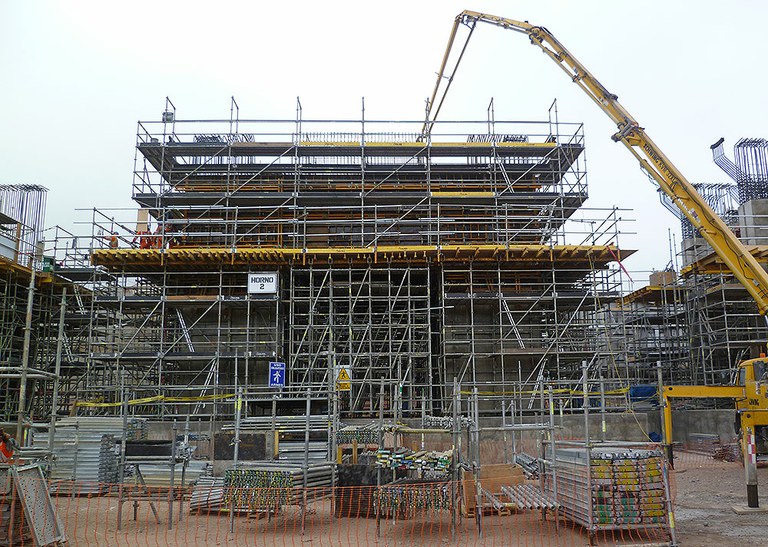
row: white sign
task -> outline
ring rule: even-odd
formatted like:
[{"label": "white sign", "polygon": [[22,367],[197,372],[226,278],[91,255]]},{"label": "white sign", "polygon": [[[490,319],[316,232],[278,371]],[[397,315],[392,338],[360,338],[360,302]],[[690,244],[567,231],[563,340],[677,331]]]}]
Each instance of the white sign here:
[{"label": "white sign", "polygon": [[278,285],[278,276],[277,272],[256,272],[248,274],[248,294],[270,294],[277,293]]}]

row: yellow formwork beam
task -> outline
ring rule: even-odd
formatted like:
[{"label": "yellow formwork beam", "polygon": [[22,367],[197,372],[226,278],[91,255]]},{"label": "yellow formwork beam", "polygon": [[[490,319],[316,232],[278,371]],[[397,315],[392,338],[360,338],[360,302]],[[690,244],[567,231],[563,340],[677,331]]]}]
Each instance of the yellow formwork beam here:
[{"label": "yellow formwork beam", "polygon": [[664,386],[663,391],[664,396],[670,398],[732,398],[736,399],[745,397],[745,388],[742,386],[714,386],[692,385],[676,385],[672,386]]},{"label": "yellow formwork beam", "polygon": [[94,251],[91,257],[94,264],[111,267],[176,265],[183,266],[214,264],[247,265],[254,264],[278,264],[343,261],[380,263],[418,261],[430,262],[503,261],[537,262],[546,261],[586,263],[597,267],[631,255],[634,251],[620,250],[614,246],[586,245],[531,245],[457,244],[453,245],[418,245],[359,247],[289,248],[240,246],[234,250],[228,247],[174,247],[167,249],[103,249]]},{"label": "yellow formwork beam", "polygon": [[[681,269],[681,276],[691,275],[695,273],[700,274],[718,274],[722,273],[727,275],[731,273],[729,269],[716,253],[712,253]],[[764,263],[768,262],[768,245],[753,245],[751,246],[745,246],[746,250],[760,263]]]}]

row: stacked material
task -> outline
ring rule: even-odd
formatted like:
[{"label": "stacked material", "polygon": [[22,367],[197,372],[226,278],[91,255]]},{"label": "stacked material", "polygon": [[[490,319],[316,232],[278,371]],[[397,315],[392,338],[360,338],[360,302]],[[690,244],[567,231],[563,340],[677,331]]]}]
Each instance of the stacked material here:
[{"label": "stacked material", "polygon": [[215,511],[219,510],[223,507],[225,494],[225,479],[222,477],[215,477],[206,475],[199,478],[194,487],[190,499],[190,512],[209,511]]},{"label": "stacked material", "polygon": [[714,460],[725,461],[732,462],[741,460],[741,456],[740,447],[738,441],[734,441],[734,442],[722,444],[717,444],[713,450],[711,455]]},{"label": "stacked material", "polygon": [[448,481],[431,482],[422,480],[402,479],[381,487],[375,495],[375,503],[378,503],[382,514],[402,518],[413,515],[417,510],[449,510],[451,506],[451,487]]},{"label": "stacked material", "polygon": [[328,457],[328,445],[327,441],[310,441],[307,445],[303,438],[299,439],[288,437],[282,433],[278,442],[278,460],[284,461],[303,462],[306,453],[309,460],[315,462],[322,461],[326,461]]},{"label": "stacked material", "polygon": [[[328,428],[331,418],[327,415],[310,415],[308,421],[306,416],[289,416],[275,416],[274,423],[271,416],[260,416],[244,418],[240,424],[240,434],[258,431],[270,431],[274,425],[275,431],[279,432],[278,453],[278,459],[289,461],[303,461],[305,452],[309,454],[309,459],[316,462],[328,460]],[[309,450],[305,443],[305,431],[309,423],[310,437]],[[234,425],[229,424],[222,427],[222,431],[228,433],[234,433]]]},{"label": "stacked material", "polygon": [[[201,477],[212,474],[212,467],[209,462],[198,460],[191,460],[187,462],[177,461],[174,465],[174,487],[179,488],[187,488],[193,486]],[[139,468],[146,484],[151,487],[169,487],[171,475],[170,462],[165,462],[156,461],[149,463],[150,462],[141,463]],[[181,484],[183,470],[184,474],[184,485]]]},{"label": "stacked material", "polygon": [[[431,429],[440,429],[448,431],[452,431],[454,428],[454,421],[452,416],[436,416],[426,415],[423,421],[423,427]],[[461,416],[459,420],[459,428],[468,428],[471,422],[470,422],[469,418]]]},{"label": "stacked material", "polygon": [[[322,463],[310,464],[306,470],[293,464],[266,462],[252,462],[236,469],[226,470],[224,478],[225,493],[224,498],[225,507],[233,506],[238,511],[261,511],[283,505],[294,505],[301,504],[305,496],[312,500],[329,494],[329,488],[334,481],[335,465],[331,463]],[[306,475],[307,492],[302,491]]]},{"label": "stacked material", "polygon": [[362,427],[354,426],[348,426],[339,430],[336,435],[336,441],[337,445],[347,445],[351,444],[355,441],[362,445],[379,443],[379,430],[377,425],[367,425]]},{"label": "stacked material", "polygon": [[539,464],[537,460],[529,455],[524,453],[517,453],[514,457],[515,463],[522,468],[526,478],[533,479],[538,478],[539,474]]},{"label": "stacked material", "polygon": [[482,510],[494,510],[508,514],[508,510],[512,508],[510,500],[504,500],[503,488],[523,484],[524,480],[523,470],[517,465],[504,463],[505,464],[486,464],[469,471],[465,468],[461,468],[462,502],[462,510],[466,516],[475,516],[477,512],[477,504],[479,503]]},{"label": "stacked material", "polygon": [[[285,431],[293,431],[302,432],[306,429],[307,423],[307,416],[302,416],[281,415],[275,416],[274,425],[276,430]],[[273,423],[272,416],[252,416],[254,417],[243,418],[240,423],[240,431],[267,431],[271,430]],[[309,420],[309,429],[315,431],[323,430],[327,431],[330,418],[328,415],[310,415]],[[234,424],[222,425],[222,431],[229,432],[234,432]]]},{"label": "stacked material", "polygon": [[64,428],[57,431],[54,447],[55,460],[51,468],[50,476],[51,482],[51,492],[58,495],[69,494],[98,494],[106,492],[111,484],[116,483],[118,479],[118,462],[115,450],[116,440],[113,435],[103,435],[98,432],[80,430],[76,431],[72,428]]},{"label": "stacked material", "polygon": [[451,467],[452,453],[452,449],[444,452],[424,451],[413,451],[403,448],[395,449],[379,449],[376,454],[377,465],[384,468],[395,469],[411,469],[425,471],[429,471],[435,473],[448,473]]},{"label": "stacked material", "polygon": [[542,492],[539,487],[530,483],[524,483],[508,486],[502,486],[501,491],[514,505],[516,509],[539,510],[553,510],[559,506],[555,501]]},{"label": "stacked material", "polygon": [[[55,456],[50,475],[52,482],[51,492],[58,494],[72,493],[85,494],[93,494],[105,492],[111,483],[117,482],[118,474],[118,462],[114,446],[122,439],[123,421],[122,417],[67,417],[57,421],[52,451]],[[127,438],[138,440],[147,437],[147,419],[130,418],[126,432]],[[35,445],[47,446],[47,435],[39,435],[34,438]]]},{"label": "stacked material", "polygon": [[556,450],[556,468],[547,467],[545,477],[545,493],[555,498],[554,485],[557,487],[556,498],[563,516],[586,527],[592,533],[599,530],[634,530],[652,528],[668,530],[666,503],[666,475],[663,471],[664,461],[661,452],[654,450],[641,450],[614,445],[590,449],[588,457],[586,448],[566,448]]},{"label": "stacked material", "polygon": [[690,451],[708,455],[713,453],[720,444],[720,436],[716,434],[692,433],[688,433],[688,450]]}]

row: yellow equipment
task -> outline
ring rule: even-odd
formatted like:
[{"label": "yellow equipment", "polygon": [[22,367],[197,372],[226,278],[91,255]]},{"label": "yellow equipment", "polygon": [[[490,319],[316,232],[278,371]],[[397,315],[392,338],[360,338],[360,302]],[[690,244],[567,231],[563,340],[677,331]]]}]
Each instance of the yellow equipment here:
[{"label": "yellow equipment", "polygon": [[[429,135],[465,50],[465,44],[450,76],[445,74],[451,51],[460,25],[469,26],[471,36],[477,22],[487,23],[524,34],[567,74],[571,80],[591,98],[617,125],[617,132],[611,137],[614,141],[623,143],[641,166],[670,198],[754,299],[761,314],[765,316],[768,312],[768,274],[728,227],[697,192],[693,186],[654,143],[640,125],[618,101],[618,97],[603,86],[546,28],[528,23],[472,11],[463,11],[455,19],[430,101],[425,123],[422,132],[425,137]],[[768,425],[768,378],[762,379],[768,363],[767,359],[753,359],[739,364],[740,386],[667,386],[662,389],[665,420],[665,443],[671,460],[671,410],[668,399],[674,397],[725,397],[735,399],[741,422],[741,439],[747,477],[748,507],[757,507],[757,483],[754,442],[755,428]],[[443,95],[437,103],[437,95],[443,85]]]},{"label": "yellow equipment", "polygon": [[[464,11],[456,17],[431,98],[423,133],[428,135],[454,76],[445,77],[445,70],[458,29],[461,24],[468,25],[473,31],[477,22],[484,22],[526,34],[534,45],[539,46],[544,53],[566,72],[573,82],[578,86],[616,123],[618,130],[611,138],[615,141],[623,143],[634,157],[638,159],[642,168],[653,178],[709,244],[732,273],[753,297],[761,314],[768,314],[768,274],[689,182],[655,144],[640,125],[619,102],[617,96],[609,91],[544,27],[491,15],[470,11]],[[443,95],[435,108],[438,93],[443,82],[447,82]]]},{"label": "yellow equipment", "polygon": [[662,391],[664,418],[664,442],[668,458],[672,459],[671,445],[672,441],[672,411],[669,399],[674,398],[726,398],[733,399],[739,417],[740,439],[746,474],[748,507],[758,507],[758,495],[756,469],[757,457],[756,437],[762,437],[768,426],[768,359],[761,357],[741,362],[738,367],[738,384],[734,386],[700,386],[686,385],[664,386]]}]

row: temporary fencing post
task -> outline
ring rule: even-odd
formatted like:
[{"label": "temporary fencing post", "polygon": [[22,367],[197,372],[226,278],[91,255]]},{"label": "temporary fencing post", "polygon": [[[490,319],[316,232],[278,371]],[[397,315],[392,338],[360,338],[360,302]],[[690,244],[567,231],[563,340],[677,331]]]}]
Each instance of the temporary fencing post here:
[{"label": "temporary fencing post", "polygon": [[[234,443],[233,452],[233,468],[235,471],[235,476],[238,467],[239,459],[240,429],[242,401],[242,387],[238,387],[235,402],[235,429],[233,443]],[[231,493],[230,518],[230,533],[234,533],[235,500],[234,492]]]},{"label": "temporary fencing post", "polygon": [[[377,486],[375,503],[376,511],[376,534],[377,538],[380,537],[381,519],[381,466],[377,463]],[[383,424],[384,391],[384,379],[383,376],[380,380],[379,403],[379,454],[383,448],[384,439]]]},{"label": "temporary fencing post", "polygon": [[177,426],[176,419],[173,419],[172,432],[171,452],[169,460],[170,471],[168,497],[168,530],[173,530],[174,488],[176,459],[177,441]]},{"label": "temporary fencing post", "polygon": [[[122,416],[122,427],[120,456],[118,472],[118,494],[117,517],[117,530],[122,531],[122,512],[125,490],[124,482],[125,474],[125,460],[127,428],[128,419],[127,412],[127,403],[125,379],[126,373],[124,369],[120,370],[119,356],[118,356],[116,365],[121,374],[121,387],[120,392],[122,400],[121,408]],[[134,518],[136,518],[136,506],[134,506]],[[75,428],[76,432],[75,436],[77,440],[77,422]],[[77,454],[77,447],[75,450],[75,458]],[[73,469],[76,469],[76,461]]]},{"label": "temporary fencing post", "polygon": [[[547,433],[549,440],[549,445],[551,452],[551,456],[550,465],[552,481],[552,489],[555,506],[554,510],[555,520],[555,530],[559,532],[559,510],[557,480],[556,447],[556,443],[554,431],[555,426],[554,419],[554,403],[553,390],[551,384],[548,387],[549,411],[549,429]],[[541,492],[546,492],[542,484]],[[546,507],[543,512],[546,514]],[[547,459],[546,454],[544,459]]]},{"label": "temporary fencing post", "polygon": [[301,534],[304,535],[305,531],[305,524],[307,509],[307,490],[308,478],[309,452],[310,426],[310,416],[311,408],[310,389],[307,389],[306,396],[305,436],[304,441],[304,463],[302,504],[301,521]]},{"label": "temporary fencing post", "polygon": [[480,447],[478,395],[478,388],[474,386],[472,399],[473,403],[473,420],[474,424],[473,439],[474,448],[473,465],[475,472],[475,513],[478,532],[478,536],[482,538],[482,506],[483,502],[482,487],[480,479]]},{"label": "temporary fencing post", "polygon": [[459,422],[459,414],[460,396],[457,377],[453,377],[453,400],[452,409],[453,413],[452,434],[452,459],[451,463],[452,467],[451,498],[451,537],[456,538],[457,510],[458,487],[459,467],[459,439],[460,435]]}]

